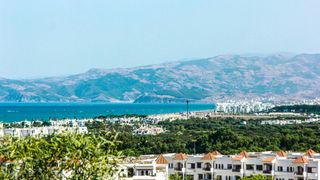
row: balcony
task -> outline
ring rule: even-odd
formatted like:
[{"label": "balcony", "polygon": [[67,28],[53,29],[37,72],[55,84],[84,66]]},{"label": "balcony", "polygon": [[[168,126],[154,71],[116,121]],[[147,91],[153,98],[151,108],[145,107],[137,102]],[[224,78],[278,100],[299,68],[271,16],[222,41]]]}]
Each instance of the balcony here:
[{"label": "balcony", "polygon": [[318,178],[318,174],[315,172],[311,173],[307,173],[307,177],[311,179],[317,179]]},{"label": "balcony", "polygon": [[266,174],[271,174],[272,172],[272,170],[263,170],[263,173]]},{"label": "balcony", "polygon": [[182,171],[182,167],[175,167],[174,170],[177,171]]},{"label": "balcony", "polygon": [[294,173],[295,175],[302,176],[306,176],[306,172],[300,171],[298,171]]},{"label": "balcony", "polygon": [[202,169],[205,171],[210,171],[211,168],[210,167],[206,167]]},{"label": "balcony", "polygon": [[241,172],[241,169],[232,169],[232,172]]},{"label": "balcony", "polygon": [[294,172],[282,171],[275,171],[276,174],[280,176],[291,176],[293,173]]}]

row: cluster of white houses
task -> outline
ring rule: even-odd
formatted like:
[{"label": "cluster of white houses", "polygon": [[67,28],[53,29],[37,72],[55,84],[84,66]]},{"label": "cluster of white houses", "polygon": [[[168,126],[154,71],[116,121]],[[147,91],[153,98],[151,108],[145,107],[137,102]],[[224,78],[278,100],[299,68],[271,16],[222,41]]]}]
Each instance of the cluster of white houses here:
[{"label": "cluster of white houses", "polygon": [[134,130],[133,129],[133,134],[138,135],[156,135],[162,133],[166,132],[165,131],[162,127],[155,126],[147,124],[148,125],[143,125],[138,128]]},{"label": "cluster of white houses", "polygon": [[216,151],[200,155],[189,155],[181,153],[177,154],[147,155],[141,156],[137,159],[129,161],[121,165],[122,169],[119,179],[124,180],[168,180],[170,175],[180,175],[181,179],[210,180],[214,179],[219,180],[237,180],[243,177],[253,175],[260,174],[271,177],[276,180],[320,180],[320,154],[310,149],[306,152],[286,152],[282,151],[276,152],[246,152],[244,151],[239,154],[233,155],[223,155]]},{"label": "cluster of white houses", "polygon": [[66,132],[79,133],[88,133],[87,127],[82,124],[79,124],[78,122],[74,122],[76,123],[65,125],[58,124],[53,123],[49,126],[37,127],[33,127],[13,128],[4,128],[3,124],[1,122],[0,125],[0,137],[7,136],[11,136],[19,138],[23,138],[31,136],[32,137],[39,137],[46,136],[54,134],[58,134]]}]

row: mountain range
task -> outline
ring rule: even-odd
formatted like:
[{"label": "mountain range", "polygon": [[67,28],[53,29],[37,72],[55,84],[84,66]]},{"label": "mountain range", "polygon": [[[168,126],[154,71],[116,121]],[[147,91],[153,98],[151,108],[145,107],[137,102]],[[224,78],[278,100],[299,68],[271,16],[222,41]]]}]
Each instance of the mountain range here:
[{"label": "mountain range", "polygon": [[310,99],[319,97],[320,93],[320,54],[301,54],[295,55],[275,54],[266,56],[242,55],[224,55],[207,58],[145,66],[130,68],[108,69],[92,69],[84,73],[61,77],[53,77],[34,79],[12,79],[0,78],[0,102],[117,102],[156,103],[183,102],[187,99],[196,102],[212,102],[229,99],[250,99],[289,100]]}]

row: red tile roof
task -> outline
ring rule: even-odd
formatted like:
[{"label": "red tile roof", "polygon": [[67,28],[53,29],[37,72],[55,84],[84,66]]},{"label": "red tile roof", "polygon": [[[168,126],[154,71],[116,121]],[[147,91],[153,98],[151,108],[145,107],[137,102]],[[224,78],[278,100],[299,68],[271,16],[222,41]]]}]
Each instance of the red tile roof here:
[{"label": "red tile roof", "polygon": [[306,153],[307,156],[312,157],[313,157],[316,152],[311,149],[309,149]]},{"label": "red tile roof", "polygon": [[265,163],[272,163],[275,159],[275,157],[266,157],[268,158],[264,158],[263,161]]},{"label": "red tile roof", "polygon": [[168,164],[168,160],[161,154],[157,157],[156,162],[156,164]]},{"label": "red tile roof", "polygon": [[240,156],[236,156],[231,159],[235,161],[240,161],[244,158],[246,157],[244,156],[238,155]]},{"label": "red tile roof", "polygon": [[200,159],[204,160],[215,160],[216,159],[216,155],[212,153],[206,153],[208,154],[204,155],[205,156]]},{"label": "red tile roof", "polygon": [[186,160],[188,158],[186,154],[182,153],[177,153],[179,154],[175,154],[175,157],[174,155],[173,160]]},{"label": "red tile roof", "polygon": [[232,158],[234,161],[239,161],[243,159],[243,158],[247,158],[249,155],[246,151],[242,151],[242,153],[241,151],[239,155]]},{"label": "red tile roof", "polygon": [[242,151],[240,154],[240,156],[243,156],[247,158],[249,155],[246,151]]},{"label": "red tile roof", "polygon": [[278,153],[277,151],[277,156],[282,157],[287,157],[287,153],[283,151],[279,151]]},{"label": "red tile roof", "polygon": [[212,155],[223,155],[218,151],[214,151],[210,153],[214,154]]},{"label": "red tile roof", "polygon": [[304,156],[300,156],[302,157],[299,157],[293,161],[293,163],[300,164],[307,164],[309,162],[307,158]]}]

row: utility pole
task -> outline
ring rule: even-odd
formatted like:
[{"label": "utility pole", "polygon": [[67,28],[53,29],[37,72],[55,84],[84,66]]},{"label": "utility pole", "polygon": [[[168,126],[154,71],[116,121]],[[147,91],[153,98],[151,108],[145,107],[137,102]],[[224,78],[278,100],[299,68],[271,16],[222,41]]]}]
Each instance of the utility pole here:
[{"label": "utility pole", "polygon": [[188,99],[186,100],[187,106],[187,121],[189,118],[189,100]]}]

